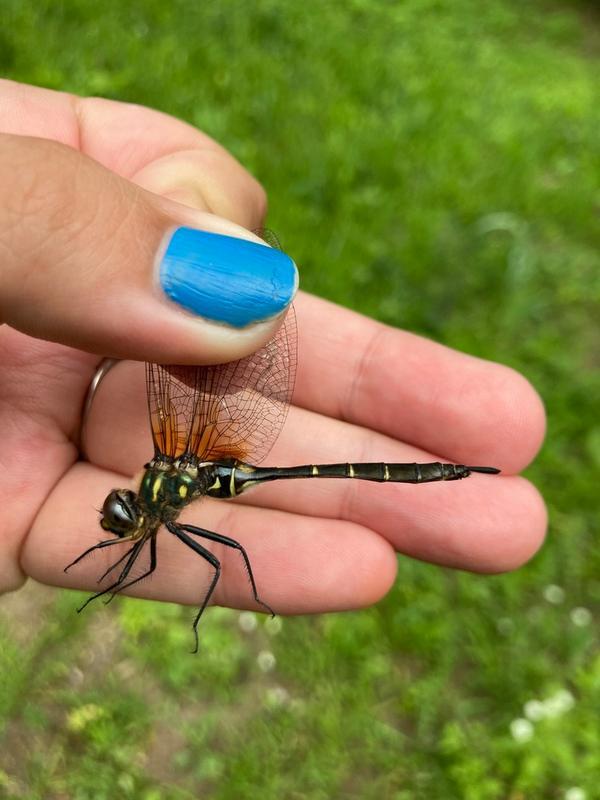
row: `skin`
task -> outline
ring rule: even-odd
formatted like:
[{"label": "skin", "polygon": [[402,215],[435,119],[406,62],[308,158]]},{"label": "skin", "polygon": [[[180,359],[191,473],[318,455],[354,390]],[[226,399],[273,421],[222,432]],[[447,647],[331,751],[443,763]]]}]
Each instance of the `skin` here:
[{"label": "skin", "polygon": [[[154,284],[154,256],[166,232],[179,223],[246,237],[263,222],[266,206],[264,190],[224,149],[199,131],[168,116],[145,108],[92,98],[88,100],[0,80],[0,321],[0,425],[3,432],[0,535],[0,592],[18,589],[29,576],[47,584],[96,590],[96,578],[121,554],[120,545],[95,554],[65,575],[62,567],[106,535],[99,529],[97,511],[111,488],[136,487],[131,478],[152,455],[141,364],[119,363],[100,386],[84,433],[89,461],[81,461],[78,450],[83,398],[101,356],[180,363],[213,363],[246,355],[272,336],[277,321],[242,332],[228,331],[192,317],[163,299]],[[296,299],[300,360],[294,400],[286,425],[265,464],[276,465],[346,461],[443,461],[500,466],[502,476],[474,475],[465,481],[422,486],[370,484],[356,481],[281,482],[257,488],[235,501],[203,500],[188,507],[180,519],[237,538],[248,550],[261,596],[280,613],[303,613],[356,608],[376,602],[390,589],[397,571],[396,551],[435,563],[487,574],[515,569],[538,550],[546,530],[546,512],[538,491],[518,474],[535,456],[545,434],[542,402],[528,382],[514,370],[463,354],[407,332],[396,330],[302,292]],[[197,605],[208,583],[211,569],[164,530],[158,537],[158,568],[152,579],[137,586],[131,594]],[[210,547],[222,562],[223,574],[214,596],[216,604],[255,609],[239,554],[216,545]]]}]

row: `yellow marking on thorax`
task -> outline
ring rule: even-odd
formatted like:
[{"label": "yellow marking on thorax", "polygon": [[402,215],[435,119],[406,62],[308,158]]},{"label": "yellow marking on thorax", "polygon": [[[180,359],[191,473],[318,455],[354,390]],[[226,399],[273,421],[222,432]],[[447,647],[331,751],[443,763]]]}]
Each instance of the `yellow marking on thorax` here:
[{"label": "yellow marking on thorax", "polygon": [[311,473],[313,476],[317,476],[319,473],[318,467],[316,465],[312,465]]},{"label": "yellow marking on thorax", "polygon": [[384,480],[387,481],[390,479],[390,473],[387,464],[385,465],[384,466]]},{"label": "yellow marking on thorax", "polygon": [[188,487],[184,484],[180,484],[178,492],[180,497],[183,499],[186,497],[188,492]]},{"label": "yellow marking on thorax", "polygon": [[230,484],[229,491],[230,489],[230,496],[235,497],[237,493],[236,494],[235,479],[235,469],[237,468],[233,467],[231,471]]},{"label": "yellow marking on thorax", "polygon": [[354,478],[355,477],[355,473],[354,468],[352,464],[348,464],[348,474],[350,478]]},{"label": "yellow marking on thorax", "polygon": [[159,492],[163,481],[163,475],[159,475],[155,480],[152,486],[152,498],[153,502],[157,502]]}]

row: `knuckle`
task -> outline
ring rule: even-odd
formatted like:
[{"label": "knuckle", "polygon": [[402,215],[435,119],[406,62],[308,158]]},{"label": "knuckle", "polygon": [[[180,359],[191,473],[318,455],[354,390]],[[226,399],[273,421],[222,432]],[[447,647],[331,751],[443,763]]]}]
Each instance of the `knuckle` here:
[{"label": "knuckle", "polygon": [[220,148],[208,154],[204,152],[203,157],[210,166],[208,171],[212,175],[213,185],[206,187],[210,206],[212,211],[227,217],[247,227],[258,227],[266,215],[267,203],[267,197],[266,192],[258,180],[249,172],[230,154],[225,150]]},{"label": "knuckle", "polygon": [[0,185],[4,187],[2,202],[5,218],[2,234],[4,243],[19,254],[20,259],[44,250],[48,240],[59,230],[68,236],[69,229],[82,223],[81,215],[77,213],[78,168],[74,166],[73,152],[65,146],[48,140],[12,136],[0,160]]}]

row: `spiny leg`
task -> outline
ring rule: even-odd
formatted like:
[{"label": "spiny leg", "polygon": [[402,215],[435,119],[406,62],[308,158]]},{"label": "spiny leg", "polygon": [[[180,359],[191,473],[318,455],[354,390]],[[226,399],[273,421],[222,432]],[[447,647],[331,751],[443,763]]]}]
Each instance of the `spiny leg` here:
[{"label": "spiny leg", "polygon": [[64,568],[65,573],[72,567],[74,566],[91,553],[96,550],[121,543],[125,541],[131,541],[131,537],[116,537],[108,540],[104,540],[89,548],[81,554],[73,561]]},{"label": "spiny leg", "polygon": [[200,619],[218,582],[221,571],[221,566],[219,561],[215,555],[192,539],[183,532],[182,527],[173,523],[167,523],[167,529],[195,552],[211,564],[214,568],[215,572],[208,590],[193,623],[193,630],[195,638],[195,645],[193,653],[198,653],[199,641],[197,629]]},{"label": "spiny leg", "polygon": [[240,552],[244,561],[248,574],[251,585],[254,598],[257,603],[262,606],[275,618],[276,614],[270,606],[259,598],[256,585],[249,558],[245,549],[239,542],[229,537],[197,527],[189,525],[180,525],[179,528],[196,535],[232,548]]},{"label": "spiny leg", "polygon": [[88,598],[84,604],[78,609],[78,613],[84,610],[84,609],[89,603],[98,598],[115,590],[125,579],[129,573],[135,561],[139,555],[146,541],[145,539],[141,539],[135,546],[116,582],[115,582],[103,590],[94,594]]},{"label": "spiny leg", "polygon": [[132,547],[125,551],[125,553],[113,564],[103,573],[97,581],[98,584],[102,583],[103,580],[131,554],[137,545],[137,541]]},{"label": "spiny leg", "polygon": [[[153,536],[150,541],[150,562],[149,569],[144,573],[138,577],[124,584],[119,586],[118,593],[124,592],[123,591],[152,574],[155,570],[157,565],[156,552],[156,538]],[[106,605],[110,603],[117,594],[117,592],[113,592],[108,599],[104,601]]]}]

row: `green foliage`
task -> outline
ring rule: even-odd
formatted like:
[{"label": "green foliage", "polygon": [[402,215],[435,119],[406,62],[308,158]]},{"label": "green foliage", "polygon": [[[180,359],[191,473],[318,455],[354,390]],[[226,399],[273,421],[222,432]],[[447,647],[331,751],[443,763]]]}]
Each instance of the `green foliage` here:
[{"label": "green foliage", "polygon": [[[303,287],[387,321],[523,370],[540,391],[549,411],[549,437],[540,458],[529,471],[550,502],[550,539],[539,557],[517,574],[490,578],[461,575],[401,559],[398,585],[378,607],[359,613],[284,621],[280,634],[260,622],[254,632],[243,633],[232,612],[212,610],[203,623],[201,656],[192,658],[188,611],[129,600],[76,618],[73,594],[53,595],[33,627],[30,614],[6,613],[0,633],[1,711],[5,725],[0,793],[9,798],[167,798],[392,798],[396,800],[550,800],[580,786],[588,799],[600,797],[600,652],[597,629],[600,606],[597,481],[600,458],[599,397],[600,228],[597,223],[600,157],[599,24],[592,4],[493,0],[483,3],[425,0],[280,3],[276,1],[204,3],[105,0],[101,8],[87,0],[5,1],[0,36],[0,67],[17,80],[144,103],[182,117],[216,137],[259,177],[270,193],[270,223],[301,266]],[[275,655],[275,667],[265,671],[264,651]]]}]

